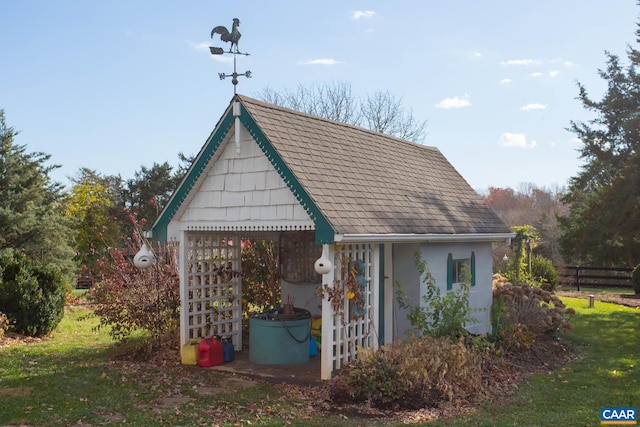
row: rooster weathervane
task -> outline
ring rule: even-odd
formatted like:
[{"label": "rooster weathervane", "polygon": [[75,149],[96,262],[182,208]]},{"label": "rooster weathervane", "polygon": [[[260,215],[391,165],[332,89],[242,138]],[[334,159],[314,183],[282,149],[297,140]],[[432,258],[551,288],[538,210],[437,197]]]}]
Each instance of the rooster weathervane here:
[{"label": "rooster weathervane", "polygon": [[211,34],[212,40],[216,35],[220,35],[221,42],[230,42],[230,46],[228,51],[226,51],[221,47],[216,47],[210,46],[210,52],[214,55],[221,55],[225,53],[229,53],[233,55],[234,59],[234,68],[232,74],[218,73],[220,80],[223,80],[227,77],[232,77],[232,83],[234,86],[234,95],[236,92],[236,87],[238,83],[238,76],[244,76],[251,79],[251,70],[241,74],[237,73],[236,64],[236,59],[237,55],[249,56],[249,53],[244,53],[239,50],[238,43],[241,37],[241,34],[238,28],[240,23],[239,18],[234,18],[232,28],[231,32],[225,26],[217,26],[212,29]]}]

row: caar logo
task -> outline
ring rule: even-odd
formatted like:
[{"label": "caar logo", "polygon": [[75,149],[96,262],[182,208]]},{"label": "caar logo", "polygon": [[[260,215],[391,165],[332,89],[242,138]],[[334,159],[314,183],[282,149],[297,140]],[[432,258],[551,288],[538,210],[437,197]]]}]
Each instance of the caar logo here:
[{"label": "caar logo", "polygon": [[600,417],[601,425],[637,425],[637,413],[636,408],[601,408],[600,413]]}]

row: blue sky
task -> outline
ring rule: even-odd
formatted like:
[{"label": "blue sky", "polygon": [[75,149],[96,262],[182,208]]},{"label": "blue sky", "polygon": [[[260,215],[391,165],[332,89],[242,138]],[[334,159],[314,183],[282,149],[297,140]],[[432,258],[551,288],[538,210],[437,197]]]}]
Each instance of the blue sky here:
[{"label": "blue sky", "polygon": [[634,43],[640,9],[634,0],[543,0],[528,2],[511,0],[319,1],[223,1],[114,0],[101,2],[69,0],[0,0],[0,108],[5,110],[6,123],[21,132],[15,142],[52,155],[51,161],[62,166],[52,176],[64,183],[82,167],[130,179],[139,167],[167,161],[178,165],[178,153],[197,154],[234,94],[230,80],[221,81],[217,74],[233,72],[231,55],[211,56],[208,46],[229,47],[209,34],[216,25],[230,26],[234,17],[240,18],[240,50],[251,55],[237,58],[238,72],[252,71],[252,79],[241,77],[237,92],[253,97],[267,87],[276,90],[318,83],[349,82],[358,96],[388,90],[419,118],[428,120],[426,144],[438,147],[473,187],[482,191],[490,186],[518,188],[522,182],[544,187],[562,186],[579,171],[578,142],[566,129],[572,121],[592,118],[576,98],[578,80],[598,100],[606,87],[596,70],[605,67],[605,49],[626,59],[626,46]]}]

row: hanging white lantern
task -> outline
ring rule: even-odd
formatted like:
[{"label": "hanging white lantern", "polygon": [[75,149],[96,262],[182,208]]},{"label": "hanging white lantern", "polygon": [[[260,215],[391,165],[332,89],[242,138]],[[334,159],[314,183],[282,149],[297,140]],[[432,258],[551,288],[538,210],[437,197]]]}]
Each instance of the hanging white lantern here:
[{"label": "hanging white lantern", "polygon": [[145,269],[150,267],[154,264],[155,260],[155,256],[147,246],[146,244],[143,244],[141,248],[135,256],[134,255],[133,261],[135,266],[140,269]]},{"label": "hanging white lantern", "polygon": [[323,249],[321,257],[316,260],[314,264],[314,268],[317,273],[322,275],[327,274],[331,271],[332,267],[332,263],[326,255],[326,251],[327,245],[323,245]]}]

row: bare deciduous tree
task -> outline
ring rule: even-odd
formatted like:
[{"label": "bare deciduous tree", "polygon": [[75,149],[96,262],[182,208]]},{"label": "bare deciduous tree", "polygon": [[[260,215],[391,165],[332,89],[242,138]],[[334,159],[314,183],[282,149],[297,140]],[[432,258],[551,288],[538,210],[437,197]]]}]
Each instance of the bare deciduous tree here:
[{"label": "bare deciduous tree", "polygon": [[280,92],[267,88],[258,93],[256,97],[266,102],[325,118],[367,128],[374,131],[419,143],[423,143],[426,136],[425,130],[428,120],[418,120],[411,109],[407,111],[402,105],[402,99],[396,97],[388,91],[384,92],[379,92],[360,98],[354,94],[351,84],[342,82],[336,83],[318,83],[308,86],[299,85],[295,90],[284,89]]}]

